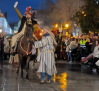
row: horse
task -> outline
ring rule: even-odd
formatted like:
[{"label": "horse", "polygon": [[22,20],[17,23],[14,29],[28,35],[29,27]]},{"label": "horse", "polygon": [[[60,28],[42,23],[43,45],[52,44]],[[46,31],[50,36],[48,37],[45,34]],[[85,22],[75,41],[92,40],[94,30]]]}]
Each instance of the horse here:
[{"label": "horse", "polygon": [[[18,74],[19,72],[19,68],[21,65],[21,76],[23,79],[23,69],[25,65],[26,71],[26,79],[29,79],[28,75],[29,67],[29,63],[32,55],[33,43],[35,39],[34,40],[32,33],[33,35],[33,30],[32,26],[28,26],[28,24],[25,29],[24,35],[23,36],[19,42],[17,48],[17,52],[19,59],[19,65],[17,71]],[[25,62],[26,60],[26,64],[24,64]]]}]

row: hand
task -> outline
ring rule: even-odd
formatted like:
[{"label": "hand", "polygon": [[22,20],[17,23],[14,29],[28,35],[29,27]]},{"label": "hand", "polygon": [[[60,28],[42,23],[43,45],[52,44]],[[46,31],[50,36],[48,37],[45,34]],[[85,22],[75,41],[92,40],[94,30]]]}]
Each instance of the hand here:
[{"label": "hand", "polygon": [[91,42],[90,45],[92,44]]},{"label": "hand", "polygon": [[15,2],[14,7],[15,9],[17,7],[18,3],[19,2]]}]

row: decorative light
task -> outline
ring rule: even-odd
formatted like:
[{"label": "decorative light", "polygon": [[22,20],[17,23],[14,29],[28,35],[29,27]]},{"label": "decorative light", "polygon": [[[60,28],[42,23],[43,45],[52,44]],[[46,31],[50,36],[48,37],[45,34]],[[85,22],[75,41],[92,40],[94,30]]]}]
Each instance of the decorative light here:
[{"label": "decorative light", "polygon": [[84,11],[81,13],[84,14]]},{"label": "decorative light", "polygon": [[42,36],[42,33],[40,33],[40,36]]},{"label": "decorative light", "polygon": [[58,25],[58,24],[56,24],[55,26],[57,29]]},{"label": "decorative light", "polygon": [[2,31],[2,29],[0,29],[0,34]]},{"label": "decorative light", "polygon": [[83,15],[86,16],[86,14]]}]

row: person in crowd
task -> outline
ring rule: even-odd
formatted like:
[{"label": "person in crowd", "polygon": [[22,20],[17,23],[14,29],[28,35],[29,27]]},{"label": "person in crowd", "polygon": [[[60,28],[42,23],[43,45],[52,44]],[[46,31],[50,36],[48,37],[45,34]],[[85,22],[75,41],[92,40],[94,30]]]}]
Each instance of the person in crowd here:
[{"label": "person in crowd", "polygon": [[95,46],[93,53],[93,58],[94,60],[93,59],[94,64],[95,66],[95,64],[99,59],[99,39],[98,41],[98,45]]},{"label": "person in crowd", "polygon": [[68,63],[72,63],[73,61],[73,53],[72,53],[75,48],[77,48],[78,44],[75,40],[75,38],[72,38],[69,46],[70,52],[69,50],[70,62]]},{"label": "person in crowd", "polygon": [[39,66],[38,71],[36,71],[41,73],[41,78],[39,79],[41,79],[40,83],[42,84],[45,83],[44,79],[45,75],[45,72],[48,76],[46,83],[50,83],[52,75],[55,74],[56,74],[55,59],[54,55],[55,47],[56,45],[57,47],[57,42],[56,42],[54,34],[53,34],[47,26],[43,27],[43,32],[42,33],[43,35],[41,41],[38,41],[34,42],[35,49],[36,48],[40,48],[40,53],[38,58],[39,64],[40,62]]},{"label": "person in crowd", "polygon": [[71,41],[71,38],[69,36],[66,42],[65,40],[66,48],[66,54],[68,58],[67,59],[68,62],[70,58],[69,57],[69,52],[70,48],[69,50],[69,45]]},{"label": "person in crowd", "polygon": [[97,42],[99,38],[97,32],[95,35],[95,38],[93,42],[92,41],[91,51],[93,52],[96,45],[96,40]]},{"label": "person in crowd", "polygon": [[66,59],[65,50],[66,50],[65,39],[63,38],[61,42],[60,49],[60,58],[65,60]]},{"label": "person in crowd", "polygon": [[3,34],[0,34],[0,56],[1,68],[3,67],[3,63],[4,53],[4,38]]},{"label": "person in crowd", "polygon": [[93,37],[95,37],[93,33],[91,33],[90,36],[90,41],[93,42],[95,38]]},{"label": "person in crowd", "polygon": [[51,31],[51,33],[52,31],[55,36],[56,38],[56,36],[59,32],[59,31],[57,23],[53,23],[53,27],[52,25],[53,29],[52,27]]},{"label": "person in crowd", "polygon": [[92,43],[90,38],[87,38],[87,41],[85,45],[86,47],[85,51],[85,55],[86,57],[93,52],[91,52],[91,47]]},{"label": "person in crowd", "polygon": [[7,56],[11,57],[10,56],[10,37],[8,35],[4,40],[5,48],[4,46],[4,51],[5,55],[4,55],[6,60],[7,60]]},{"label": "person in crowd", "polygon": [[87,41],[86,36],[87,35],[83,34],[82,38],[79,42],[80,46],[81,57],[85,57],[85,50],[86,46],[85,45]]}]

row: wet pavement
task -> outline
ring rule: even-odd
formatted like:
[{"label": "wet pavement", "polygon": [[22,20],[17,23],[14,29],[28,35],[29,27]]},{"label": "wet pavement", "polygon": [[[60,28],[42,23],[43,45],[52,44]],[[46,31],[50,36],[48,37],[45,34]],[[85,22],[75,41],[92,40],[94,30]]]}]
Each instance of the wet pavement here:
[{"label": "wet pavement", "polygon": [[58,63],[57,66],[58,73],[56,76],[55,74],[53,80],[60,86],[63,91],[99,91],[99,74],[98,74],[95,72],[89,73],[85,73],[81,72],[81,65],[77,63],[76,65],[76,63],[74,64],[60,63]]},{"label": "wet pavement", "polygon": [[[95,73],[83,73],[81,72],[81,68],[80,64],[76,63],[78,64],[69,64],[65,62],[61,61],[58,63],[57,64],[57,70],[58,72],[55,76],[54,74],[53,81],[52,80],[51,84],[39,84],[39,78],[35,72],[31,69],[30,68],[29,75],[30,81],[29,81],[25,79],[21,79],[20,76],[16,75],[16,68],[12,67],[11,65],[5,64],[3,68],[4,69],[0,69],[0,91],[99,91],[99,75]],[[25,75],[25,72],[24,73]]]}]

